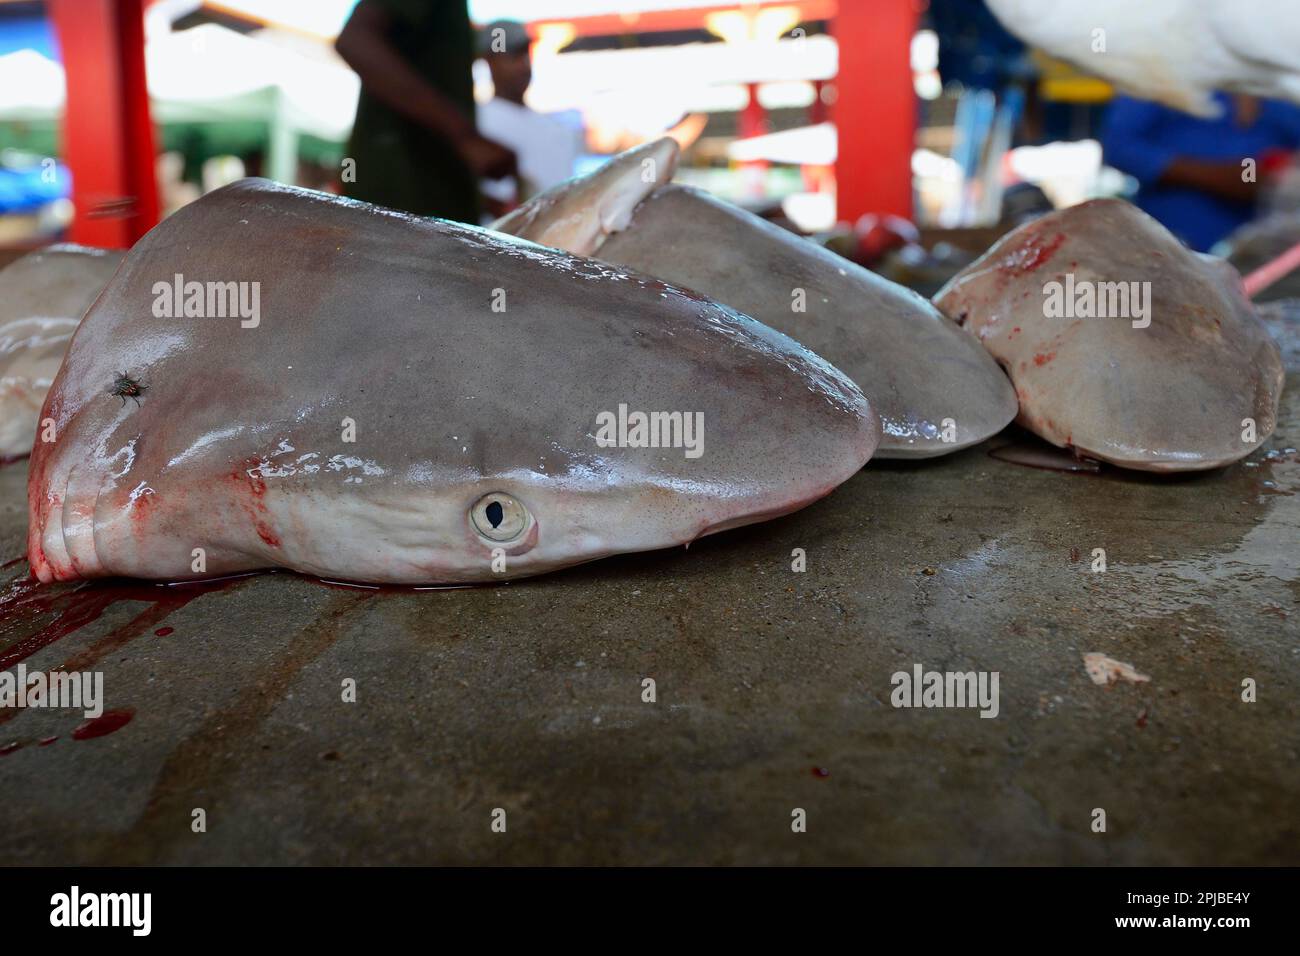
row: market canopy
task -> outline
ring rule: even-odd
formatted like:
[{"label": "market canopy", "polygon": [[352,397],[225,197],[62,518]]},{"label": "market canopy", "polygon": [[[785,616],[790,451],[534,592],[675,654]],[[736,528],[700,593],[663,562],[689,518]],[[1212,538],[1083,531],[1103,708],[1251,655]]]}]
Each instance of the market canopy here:
[{"label": "market canopy", "polygon": [[[323,61],[211,24],[151,39],[145,52],[153,117],[161,129],[164,149],[180,149],[199,158],[267,149],[266,175],[293,182],[298,155],[327,164],[337,162],[354,118],[360,83],[347,67]],[[43,155],[58,154],[60,120],[66,94],[63,66],[30,49],[0,57],[0,149],[12,147]]]}]

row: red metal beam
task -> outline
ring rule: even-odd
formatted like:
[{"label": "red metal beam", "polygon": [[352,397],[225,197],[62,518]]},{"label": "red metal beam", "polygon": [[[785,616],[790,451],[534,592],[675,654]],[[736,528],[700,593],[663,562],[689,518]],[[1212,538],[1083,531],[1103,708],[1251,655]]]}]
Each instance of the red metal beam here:
[{"label": "red metal beam", "polygon": [[[708,15],[716,12],[733,11],[739,6],[754,11],[767,7],[799,7],[801,22],[827,20],[834,16],[840,3],[834,0],[769,0],[769,2],[737,3],[720,3],[713,6],[649,11],[637,13],[599,15],[570,18],[554,18],[532,21],[530,26],[534,33],[539,26],[549,23],[566,23],[572,25],[578,37],[681,31],[705,28]],[[847,0],[847,5],[867,3],[869,0]]]},{"label": "red metal beam", "polygon": [[160,211],[155,168],[156,156],[145,74],[143,14],[149,0],[48,0],[48,10],[57,31],[66,78],[67,92],[63,132],[63,158],[71,171],[74,218],[70,232],[72,241],[109,248],[127,248],[158,222]]},{"label": "red metal beam", "polygon": [[866,213],[891,214],[911,219],[913,212],[911,159],[915,143],[916,105],[909,50],[925,0],[855,0],[842,3],[831,27],[839,45],[839,65],[836,83],[837,96],[832,112],[838,131],[837,196],[839,219],[853,222]]}]

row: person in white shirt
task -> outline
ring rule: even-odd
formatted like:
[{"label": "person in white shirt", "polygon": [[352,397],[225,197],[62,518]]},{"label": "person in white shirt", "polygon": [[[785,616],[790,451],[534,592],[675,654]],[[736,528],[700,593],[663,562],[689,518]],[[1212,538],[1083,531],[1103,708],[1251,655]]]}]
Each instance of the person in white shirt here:
[{"label": "person in white shirt", "polygon": [[583,153],[584,135],[580,120],[538,113],[524,104],[525,96],[532,79],[529,37],[523,23],[501,20],[488,25],[480,35],[480,52],[489,66],[495,92],[494,99],[478,106],[477,123],[482,135],[513,150],[518,158],[518,177],[483,181],[482,188],[492,214],[501,215],[532,196],[574,176],[575,165]]}]

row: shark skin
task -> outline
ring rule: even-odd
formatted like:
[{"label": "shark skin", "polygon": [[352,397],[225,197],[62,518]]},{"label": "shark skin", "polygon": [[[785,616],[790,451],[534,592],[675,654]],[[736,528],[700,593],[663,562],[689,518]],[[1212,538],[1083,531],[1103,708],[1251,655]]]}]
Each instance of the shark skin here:
[{"label": "shark skin", "polygon": [[650,275],[705,295],[792,337],[848,374],[869,398],[882,418],[883,435],[877,458],[929,458],[961,450],[995,435],[1016,416],[1016,402],[1010,383],[994,362],[921,296],[796,235],[698,189],[670,184],[677,146],[666,138],[620,155],[598,170],[541,194],[491,227]]},{"label": "shark skin", "polygon": [[36,435],[40,409],[78,323],[118,267],[122,253],[62,243],[35,251],[13,262],[0,271],[0,460],[28,455]]},{"label": "shark skin", "polygon": [[1152,217],[1124,200],[1102,198],[1057,211],[1011,231],[980,258],[956,275],[934,298],[937,305],[983,345],[1012,378],[1020,404],[1019,423],[1058,447],[1129,469],[1157,472],[1201,471],[1221,467],[1247,456],[1270,436],[1276,424],[1284,373],[1279,349],[1242,290],[1240,275],[1225,261],[1191,252]]},{"label": "shark skin", "polygon": [[[687,544],[700,536],[793,512],[827,494],[860,469],[880,441],[880,419],[848,377],[797,343],[719,304],[645,276],[477,228],[417,217],[261,180],[245,180],[209,194],[170,217],[139,241],[78,330],[41,413],[55,422],[56,440],[35,446],[29,474],[29,561],[41,582],[108,576],[182,580],[279,567],[331,579],[410,585],[485,582],[529,576],[614,554]],[[631,425],[637,413],[662,415],[653,442]],[[697,425],[692,437],[670,423]]]}]

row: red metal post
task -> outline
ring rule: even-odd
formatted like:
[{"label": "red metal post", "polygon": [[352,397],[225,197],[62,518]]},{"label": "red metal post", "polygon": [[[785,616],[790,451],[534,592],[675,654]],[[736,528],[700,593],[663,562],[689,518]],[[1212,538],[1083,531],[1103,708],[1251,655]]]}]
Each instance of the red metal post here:
[{"label": "red metal post", "polygon": [[[759,100],[759,83],[748,83],[748,103],[738,116],[738,139],[743,140],[765,135],[769,129],[767,112]],[[766,174],[768,163],[762,160],[739,163],[742,174],[742,191],[749,197],[760,198],[764,195]]]},{"label": "red metal post", "polygon": [[738,138],[743,140],[764,135],[768,132],[768,119],[767,112],[759,100],[759,83],[754,83],[747,83],[748,101],[738,118]]},{"label": "red metal post", "polygon": [[145,73],[144,10],[149,0],[49,0],[48,9],[57,32],[66,77],[67,93],[63,131],[63,157],[71,172],[75,214],[69,237],[75,242],[111,248],[127,248],[158,222],[160,209],[155,170],[156,156]]},{"label": "red metal post", "polygon": [[839,65],[836,83],[837,96],[832,113],[838,132],[837,192],[838,218],[851,222],[868,213],[899,215],[911,219],[913,212],[911,159],[915,143],[916,103],[910,57],[910,48],[924,0],[841,0],[832,28],[839,45]]},{"label": "red metal post", "polygon": [[809,110],[809,124],[818,125],[828,121],[830,114],[825,100],[827,84],[825,80],[817,80],[813,82],[814,92],[814,98]]}]

